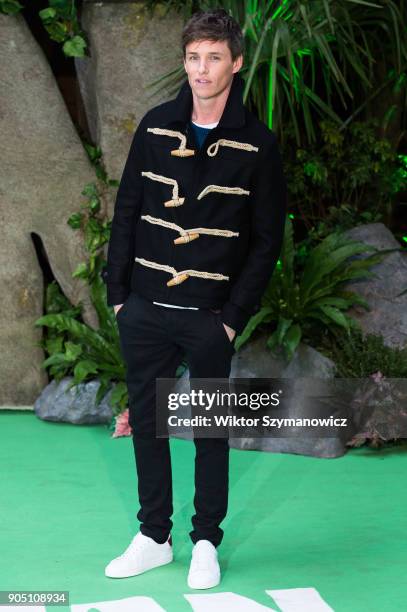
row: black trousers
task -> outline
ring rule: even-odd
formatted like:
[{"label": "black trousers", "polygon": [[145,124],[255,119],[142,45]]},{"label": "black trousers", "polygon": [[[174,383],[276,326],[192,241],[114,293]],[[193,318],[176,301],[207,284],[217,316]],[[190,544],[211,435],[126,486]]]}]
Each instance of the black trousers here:
[{"label": "black trousers", "polygon": [[[191,378],[226,378],[230,376],[231,359],[234,353],[233,343],[229,339],[219,314],[207,309],[192,310],[172,308],[156,305],[132,291],[117,315],[121,349],[127,369],[126,377],[129,399],[129,423],[131,427],[138,481],[138,492],[140,507],[137,517],[140,522],[140,532],[163,544],[169,536],[173,524],[171,517],[173,511],[171,458],[168,438],[156,438],[155,412],[156,408],[156,378],[174,378],[178,367],[184,358],[187,362]],[[227,438],[194,438],[195,450],[195,485],[193,527],[189,534],[193,543],[205,538],[218,547],[223,537],[223,531],[219,525],[227,514],[229,477],[229,444]]]}]

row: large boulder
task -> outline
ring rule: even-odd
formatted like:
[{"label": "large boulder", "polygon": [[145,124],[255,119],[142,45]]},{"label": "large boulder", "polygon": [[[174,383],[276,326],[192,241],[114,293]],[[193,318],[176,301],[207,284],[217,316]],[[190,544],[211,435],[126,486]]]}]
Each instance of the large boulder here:
[{"label": "large boulder", "polygon": [[[300,343],[291,361],[287,363],[282,355],[276,356],[266,347],[267,336],[261,335],[255,340],[243,346],[241,350],[236,353],[232,362],[231,378],[281,378],[297,380],[302,378],[307,379],[329,379],[335,376],[335,364],[329,359],[310,346]],[[338,438],[329,438],[325,437],[317,438],[301,437],[299,430],[296,436],[290,437],[270,437],[230,438],[229,442],[231,447],[246,450],[261,450],[265,451],[297,454],[329,458],[343,455],[346,451],[343,441]]]},{"label": "large boulder", "polygon": [[300,377],[333,378],[335,374],[335,366],[332,361],[310,346],[303,343],[299,344],[291,361],[287,362],[282,354],[275,355],[265,346],[269,335],[261,334],[254,339],[250,339],[233,357],[230,377],[235,378],[296,378]]},{"label": "large boulder", "polygon": [[67,225],[67,219],[84,201],[81,192],[85,184],[95,180],[95,174],[68,112],[48,62],[21,15],[0,15],[0,52],[1,56],[0,123],[2,158],[0,204],[3,231],[0,246],[0,282],[2,289],[0,335],[1,360],[0,383],[0,405],[32,405],[47,381],[46,372],[40,367],[45,355],[38,344],[44,329],[34,327],[34,321],[44,314],[44,282],[32,236],[36,234],[41,241],[53,273],[67,298],[75,305],[82,299],[86,307],[85,318],[90,324],[94,320],[87,287],[83,281],[72,278],[73,271],[86,256],[81,236]]},{"label": "large boulder", "polygon": [[66,376],[59,383],[54,379],[50,384],[45,387],[37,399],[34,404],[34,411],[37,416],[44,420],[60,422],[68,422],[74,424],[91,424],[110,423],[113,417],[113,413],[110,403],[110,398],[114,388],[113,386],[104,397],[100,403],[96,404],[96,395],[100,386],[100,381],[94,380],[69,388],[73,378]]},{"label": "large boulder", "polygon": [[[294,386],[299,379],[304,379],[312,389],[313,379],[329,380],[335,377],[335,366],[333,362],[311,347],[301,343],[294,354],[293,359],[288,363],[282,355],[274,356],[266,345],[268,335],[262,334],[246,344],[233,356],[230,379],[273,378],[292,379]],[[313,438],[302,436],[298,428],[296,434],[289,437],[253,437],[229,438],[229,445],[233,448],[245,450],[259,450],[273,452],[289,453],[329,458],[341,456],[346,452],[345,441],[339,437],[317,437]],[[187,369],[183,375],[176,383],[174,387],[174,393],[189,393],[189,373]],[[179,428],[179,430],[172,429],[174,437],[192,439],[192,428]],[[288,416],[305,416],[306,407],[292,405],[292,411]],[[191,413],[191,406],[184,406],[177,411],[178,416],[188,418]],[[302,397],[300,389],[298,397]]]},{"label": "large boulder", "polygon": [[132,136],[142,117],[150,108],[172,97],[174,93],[166,89],[156,94],[157,87],[148,90],[148,85],[165,73],[183,64],[180,37],[183,23],[181,16],[173,11],[164,16],[164,5],[157,5],[150,16],[145,2],[96,2],[84,0],[82,8],[81,22],[90,40],[90,57],[75,59],[80,88],[93,141],[103,150],[105,167],[112,178],[120,178],[129,149]]},{"label": "large boulder", "polygon": [[[384,343],[391,347],[407,347],[407,292],[402,296],[397,295],[407,288],[407,254],[401,251],[401,246],[387,227],[380,222],[354,227],[345,233],[351,239],[360,241],[373,246],[381,250],[388,249],[400,249],[400,251],[387,254],[382,261],[369,269],[377,276],[366,279],[357,279],[346,284],[345,288],[355,292],[366,300],[371,310],[367,311],[362,306],[354,306],[347,313],[359,322],[364,333],[383,336]],[[358,255],[357,258],[363,258],[371,253],[364,255]]]}]

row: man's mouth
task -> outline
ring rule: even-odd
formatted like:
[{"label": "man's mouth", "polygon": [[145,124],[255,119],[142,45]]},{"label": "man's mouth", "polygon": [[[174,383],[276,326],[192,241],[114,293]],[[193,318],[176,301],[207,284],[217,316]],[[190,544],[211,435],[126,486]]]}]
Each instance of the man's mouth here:
[{"label": "man's mouth", "polygon": [[203,79],[197,79],[196,82],[200,84],[209,84],[210,82],[209,80]]}]

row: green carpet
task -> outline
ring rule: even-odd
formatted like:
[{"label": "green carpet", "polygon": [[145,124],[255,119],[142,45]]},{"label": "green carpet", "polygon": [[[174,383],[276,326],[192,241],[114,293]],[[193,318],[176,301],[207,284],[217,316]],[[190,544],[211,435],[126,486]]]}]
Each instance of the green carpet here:
[{"label": "green carpet", "polygon": [[[245,610],[313,610],[305,606],[280,607],[266,590],[313,588],[334,612],[399,611],[407,609],[407,590],[405,572],[407,565],[407,445],[389,446],[381,450],[365,448],[355,449],[338,459],[322,459],[293,455],[231,449],[229,513],[222,525],[226,533],[218,550],[223,582],[216,588],[205,591],[192,591],[187,587],[186,580],[192,545],[189,536],[192,515],[194,446],[187,440],[171,439],[174,489],[173,539],[175,562],[136,577],[117,580],[104,577],[104,567],[114,557],[123,552],[138,529],[136,473],[131,438],[112,439],[106,426],[79,426],[41,421],[30,411],[1,410],[0,414],[1,508],[0,550],[0,590],[69,590],[71,605],[116,600],[137,596],[150,597],[167,612],[191,612],[191,605],[184,596],[231,592],[254,600]],[[117,603],[108,609],[120,611],[121,605]],[[61,608],[47,606],[47,612]],[[142,604],[132,609],[143,611]],[[99,608],[84,606],[84,610]]]}]

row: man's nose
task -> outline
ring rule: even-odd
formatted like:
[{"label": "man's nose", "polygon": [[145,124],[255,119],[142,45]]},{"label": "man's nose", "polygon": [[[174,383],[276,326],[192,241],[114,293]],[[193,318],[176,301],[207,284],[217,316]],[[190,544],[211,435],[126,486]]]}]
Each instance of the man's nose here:
[{"label": "man's nose", "polygon": [[205,62],[201,62],[199,65],[198,69],[199,73],[203,73],[202,74],[207,72],[207,64]]}]

